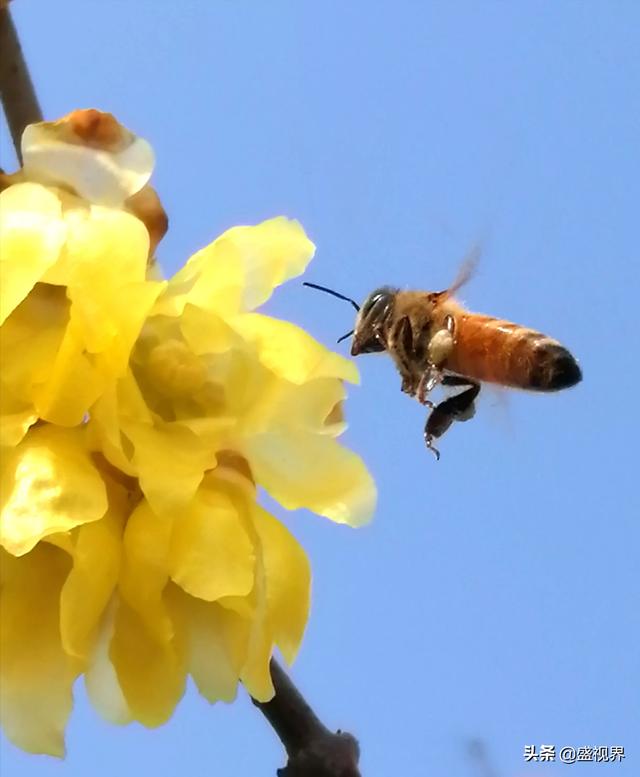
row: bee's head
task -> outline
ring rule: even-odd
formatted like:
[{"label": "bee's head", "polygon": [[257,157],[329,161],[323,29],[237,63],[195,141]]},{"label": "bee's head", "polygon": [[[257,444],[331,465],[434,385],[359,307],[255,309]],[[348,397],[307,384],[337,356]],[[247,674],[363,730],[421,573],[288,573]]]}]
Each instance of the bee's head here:
[{"label": "bee's head", "polygon": [[383,327],[385,321],[392,312],[394,299],[398,290],[387,286],[378,288],[369,295],[361,307],[354,300],[331,289],[304,281],[303,285],[325,292],[351,303],[357,312],[355,327],[337,341],[339,343],[353,335],[351,355],[355,356],[361,353],[381,352],[386,350]]},{"label": "bee's head", "polygon": [[365,353],[381,352],[387,349],[384,337],[384,324],[387,318],[391,315],[396,294],[398,290],[388,286],[383,286],[375,290],[367,297],[358,313],[354,330],[351,351],[353,356]]}]

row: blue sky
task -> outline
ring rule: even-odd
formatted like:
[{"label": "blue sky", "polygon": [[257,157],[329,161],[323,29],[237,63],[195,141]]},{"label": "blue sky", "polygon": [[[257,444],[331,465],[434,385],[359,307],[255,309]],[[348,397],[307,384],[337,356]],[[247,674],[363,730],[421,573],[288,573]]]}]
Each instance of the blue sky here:
[{"label": "blue sky", "polygon": [[[168,273],[228,226],[284,214],[300,219],[319,249],[306,278],[361,298],[381,283],[436,289],[446,286],[472,243],[483,243],[481,268],[462,296],[470,307],[533,326],[563,341],[580,359],[585,381],[573,390],[550,396],[515,394],[506,402],[486,391],[474,421],[453,428],[442,443],[440,463],[423,449],[424,410],[402,394],[390,359],[360,356],[362,385],[350,393],[348,443],[364,456],[379,485],[379,511],[370,527],[354,531],[305,513],[281,515],[304,545],[314,568],[313,612],[293,677],[326,723],[352,731],[360,738],[364,776],[482,777],[466,753],[470,738],[484,741],[497,776],[640,773],[638,511],[638,236],[640,103],[639,6],[636,2],[345,2],[117,1],[59,0],[55,3],[15,2],[14,14],[47,118],[55,118],[77,107],[103,107],[153,143],[157,155],[156,184],[172,222],[158,255]],[[99,777],[113,774],[272,775],[284,761],[277,738],[241,693],[236,705],[209,707],[191,688],[171,722],[160,730],[117,729],[98,720],[79,687],[65,762],[25,756],[2,739],[0,761],[6,777]],[[328,345],[351,326],[350,306],[303,288],[296,280],[279,291],[267,310],[302,325]],[[563,746],[623,745],[628,753],[625,764],[524,764],[525,744]]]}]

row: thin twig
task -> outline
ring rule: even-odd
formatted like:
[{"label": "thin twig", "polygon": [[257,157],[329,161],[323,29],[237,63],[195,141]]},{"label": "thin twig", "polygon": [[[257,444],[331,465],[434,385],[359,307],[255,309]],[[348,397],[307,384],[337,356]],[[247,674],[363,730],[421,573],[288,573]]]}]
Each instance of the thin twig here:
[{"label": "thin twig", "polygon": [[271,701],[264,703],[253,700],[254,704],[260,709],[283,743],[288,757],[287,766],[277,771],[280,777],[361,777],[358,767],[359,747],[355,738],[350,734],[340,731],[333,733],[323,725],[288,676],[273,658],[270,665],[275,694]]},{"label": "thin twig", "polygon": [[7,6],[0,7],[0,97],[18,159],[22,165],[20,142],[23,130],[29,124],[44,120],[42,113],[22,51],[16,29]]}]

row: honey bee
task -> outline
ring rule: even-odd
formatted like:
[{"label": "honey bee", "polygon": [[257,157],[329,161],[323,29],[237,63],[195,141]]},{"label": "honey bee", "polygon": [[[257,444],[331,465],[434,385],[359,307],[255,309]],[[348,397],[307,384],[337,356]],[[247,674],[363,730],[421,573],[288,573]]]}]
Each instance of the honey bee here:
[{"label": "honey bee", "polygon": [[[476,399],[484,382],[514,388],[543,392],[552,392],[575,386],[582,378],[581,369],[572,354],[559,342],[533,329],[494,317],[468,311],[453,296],[467,282],[475,267],[477,256],[473,255],[463,266],[457,278],[446,290],[437,292],[402,290],[387,285],[374,290],[360,307],[354,300],[328,288],[311,283],[304,284],[350,302],[357,311],[355,327],[337,342],[352,336],[351,356],[365,353],[386,352],[391,356],[402,378],[401,390],[431,409],[424,430],[425,445],[439,460],[440,454],[433,442],[446,432],[454,421],[466,421],[474,416]],[[438,386],[460,388],[459,392],[436,404],[427,397]]]}]

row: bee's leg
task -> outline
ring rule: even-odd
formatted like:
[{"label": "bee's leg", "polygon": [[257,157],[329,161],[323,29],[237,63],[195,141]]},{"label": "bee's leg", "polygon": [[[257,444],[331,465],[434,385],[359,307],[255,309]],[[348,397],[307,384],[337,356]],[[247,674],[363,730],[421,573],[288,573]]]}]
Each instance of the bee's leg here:
[{"label": "bee's leg", "polygon": [[427,395],[443,380],[443,375],[440,369],[431,363],[422,374],[418,383],[417,388],[415,393],[419,402],[433,409],[435,407],[434,403],[427,399]]},{"label": "bee's leg", "polygon": [[435,456],[438,462],[440,458],[440,453],[438,449],[434,446],[432,442],[433,438],[432,436],[428,436],[425,431],[425,442],[426,446]]},{"label": "bee's leg", "polygon": [[401,390],[411,396],[415,396],[417,387],[415,377],[411,367],[413,350],[413,333],[410,320],[406,315],[398,321],[396,330],[394,333],[394,340],[396,346],[391,353],[402,378]]},{"label": "bee's leg", "polygon": [[449,428],[454,421],[466,421],[473,417],[475,410],[475,402],[480,390],[480,384],[468,378],[461,376],[447,375],[442,377],[441,384],[452,386],[467,386],[468,388],[460,393],[448,398],[436,406],[428,417],[424,433],[426,446],[439,458],[439,453],[433,445],[433,440],[442,436]]},{"label": "bee's leg", "polygon": [[443,381],[442,367],[451,353],[454,345],[453,329],[454,325],[452,316],[446,316],[445,327],[437,331],[431,338],[428,345],[428,366],[421,376],[416,389],[417,397],[421,404],[430,404],[426,398],[429,393],[439,384]]}]

